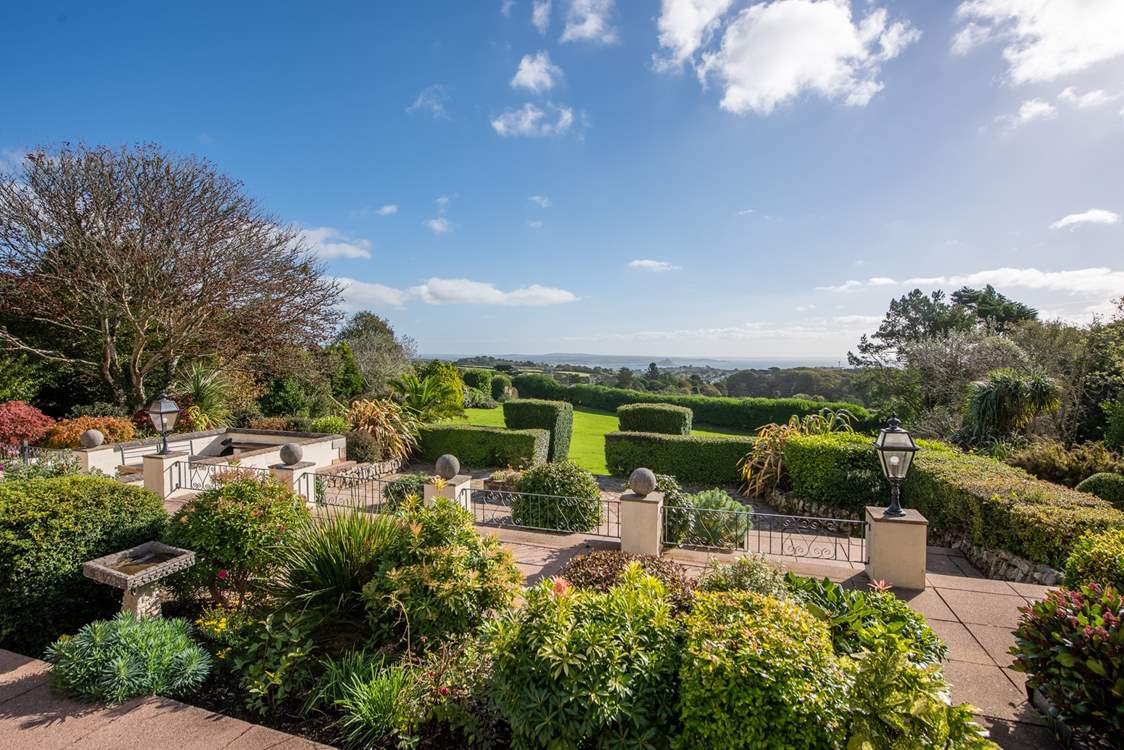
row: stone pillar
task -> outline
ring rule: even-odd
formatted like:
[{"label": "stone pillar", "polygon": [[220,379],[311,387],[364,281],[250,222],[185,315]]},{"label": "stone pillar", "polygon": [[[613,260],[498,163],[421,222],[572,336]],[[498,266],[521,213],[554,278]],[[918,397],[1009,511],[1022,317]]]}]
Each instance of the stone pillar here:
[{"label": "stone pillar", "polygon": [[662,551],[662,535],[661,520],[664,497],[663,492],[653,492],[642,496],[630,490],[621,494],[619,505],[619,519],[622,553],[659,556]]},{"label": "stone pillar", "polygon": [[130,612],[139,619],[152,618],[157,618],[161,616],[161,599],[159,593],[159,583],[153,582],[139,586],[134,589],[126,589],[123,596],[121,612]]},{"label": "stone pillar", "polygon": [[470,488],[471,476],[462,474],[458,474],[444,482],[444,486],[439,489],[433,477],[424,483],[423,500],[424,507],[433,507],[435,498],[442,497],[452,500],[471,512],[471,492]]},{"label": "stone pillar", "polygon": [[865,507],[865,519],[868,525],[866,539],[867,561],[865,569],[867,576],[872,580],[883,580],[896,588],[922,590],[926,588],[927,519],[914,509],[906,509],[903,517],[886,517],[882,507]]},{"label": "stone pillar", "polygon": [[177,489],[178,477],[176,464],[188,461],[188,454],[183,452],[171,452],[163,454],[147,454],[143,456],[143,480],[145,488],[154,492],[163,499],[167,497]]},{"label": "stone pillar", "polygon": [[276,464],[269,467],[271,474],[275,478],[291,491],[304,497],[307,504],[311,505],[315,503],[315,489],[309,487],[309,482],[304,478],[316,464],[310,461],[301,461],[294,464]]}]

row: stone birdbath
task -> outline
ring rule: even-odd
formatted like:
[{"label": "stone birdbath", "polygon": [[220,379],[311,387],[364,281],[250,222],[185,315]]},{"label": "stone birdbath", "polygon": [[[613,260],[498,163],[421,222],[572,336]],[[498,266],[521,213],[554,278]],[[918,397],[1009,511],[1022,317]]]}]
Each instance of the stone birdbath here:
[{"label": "stone birdbath", "polygon": [[150,541],[130,549],[109,554],[83,564],[83,574],[94,581],[115,587],[123,590],[122,611],[131,613],[140,618],[159,617],[161,612],[161,602],[159,594],[160,580],[187,569],[195,564],[195,555],[193,551],[170,546],[156,541]]}]

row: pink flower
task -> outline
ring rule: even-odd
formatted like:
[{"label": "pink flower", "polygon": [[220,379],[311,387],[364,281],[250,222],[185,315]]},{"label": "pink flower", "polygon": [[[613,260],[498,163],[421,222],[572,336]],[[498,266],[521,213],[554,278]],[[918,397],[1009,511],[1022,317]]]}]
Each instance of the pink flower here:
[{"label": "pink flower", "polygon": [[571,585],[565,578],[556,576],[551,579],[553,585],[552,586],[553,593],[557,596],[563,596],[570,590]]},{"label": "pink flower", "polygon": [[226,569],[221,569],[217,571],[217,578],[224,581],[229,578],[229,571]]}]

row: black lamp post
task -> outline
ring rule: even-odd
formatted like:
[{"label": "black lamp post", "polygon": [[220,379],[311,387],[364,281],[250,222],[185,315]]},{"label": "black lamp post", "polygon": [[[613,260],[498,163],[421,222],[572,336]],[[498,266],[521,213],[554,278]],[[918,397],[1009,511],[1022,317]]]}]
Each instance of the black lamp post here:
[{"label": "black lamp post", "polygon": [[915,453],[920,450],[908,432],[902,428],[896,416],[892,415],[886,427],[882,429],[873,444],[878,451],[882,469],[891,486],[891,504],[886,508],[884,515],[890,517],[898,517],[906,515],[900,504],[900,487],[909,470]]},{"label": "black lamp post", "polygon": [[148,406],[147,412],[153,426],[162,435],[162,441],[159,453],[164,454],[168,452],[167,434],[173,430],[180,411],[175,402],[168,398],[166,394],[163,393]]}]

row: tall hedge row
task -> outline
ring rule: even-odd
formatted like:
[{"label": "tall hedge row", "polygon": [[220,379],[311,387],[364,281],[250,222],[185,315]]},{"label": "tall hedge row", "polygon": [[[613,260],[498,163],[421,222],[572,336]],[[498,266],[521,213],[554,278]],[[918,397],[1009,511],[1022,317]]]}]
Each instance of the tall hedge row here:
[{"label": "tall hedge row", "polygon": [[511,466],[515,467],[536,465],[547,461],[550,438],[549,432],[541,429],[507,430],[459,424],[430,424],[421,426],[419,437],[419,455],[426,460],[433,461],[445,453],[455,455],[463,466],[477,468],[487,468]]},{"label": "tall hedge row", "polygon": [[86,476],[73,476],[50,479],[0,481],[0,647],[35,656],[61,634],[71,634],[89,621],[109,616],[121,606],[121,591],[86,579],[80,570],[83,562],[160,538],[168,516],[160,498],[152,492],[111,479]]},{"label": "tall hedge row", "polygon": [[550,443],[548,457],[550,461],[562,461],[568,458],[573,428],[573,405],[567,402],[536,399],[519,399],[505,402],[503,406],[505,425],[510,429],[547,429],[550,434]]},{"label": "tall hedge row", "polygon": [[620,431],[645,432],[678,435],[688,435],[691,431],[693,414],[690,408],[669,404],[659,403],[655,404],[626,404],[617,408]]},{"label": "tall hedge row", "polygon": [[752,447],[755,438],[743,436],[715,437],[689,436],[634,432],[612,432],[605,435],[605,449],[606,463],[611,473],[627,477],[635,468],[646,467],[658,474],[672,475],[682,482],[697,484],[730,483],[739,481],[737,463]]},{"label": "tall hedge row", "polygon": [[[933,533],[960,532],[983,548],[1008,550],[1035,562],[1062,568],[1076,540],[1085,532],[1124,526],[1124,513],[1093,495],[1032,477],[1024,471],[984,456],[965,454],[937,443],[924,443],[902,488],[902,504],[917,509],[927,518]],[[888,501],[888,491],[881,482],[877,456],[865,437],[827,435],[789,438],[784,449],[785,464],[796,495],[858,512],[864,504],[880,505]]]},{"label": "tall hedge row", "polygon": [[613,412],[621,405],[636,403],[664,403],[687,407],[692,410],[695,423],[752,430],[770,423],[784,423],[793,415],[801,416],[814,413],[824,408],[846,409],[857,419],[856,430],[876,427],[874,415],[863,406],[844,402],[825,402],[791,398],[780,399],[715,397],[659,392],[650,392],[588,384],[564,385],[543,374],[527,373],[514,377],[513,384],[523,397],[567,401],[577,406]]}]

